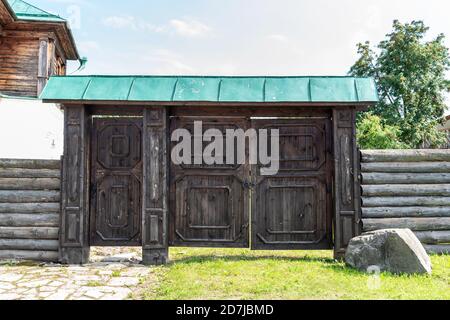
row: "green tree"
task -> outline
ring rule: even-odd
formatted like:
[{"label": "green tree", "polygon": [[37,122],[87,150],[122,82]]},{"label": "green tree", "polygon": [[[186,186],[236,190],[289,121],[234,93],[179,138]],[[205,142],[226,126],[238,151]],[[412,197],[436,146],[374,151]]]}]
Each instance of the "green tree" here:
[{"label": "green tree", "polygon": [[359,59],[352,67],[349,74],[355,76],[369,76],[374,78],[377,84],[380,100],[378,104],[369,109],[375,115],[380,116],[385,124],[399,128],[398,134],[400,141],[414,148],[426,146],[437,147],[445,141],[445,135],[436,131],[436,126],[443,121],[446,108],[444,93],[450,90],[449,82],[446,78],[446,73],[450,66],[449,52],[444,43],[444,35],[440,34],[433,40],[425,41],[425,37],[429,28],[421,21],[415,21],[404,24],[394,20],[392,33],[388,34],[385,40],[379,43],[375,50],[369,42],[358,44]]},{"label": "green tree", "polygon": [[400,131],[399,127],[387,125],[382,123],[382,119],[380,117],[368,112],[363,115],[358,123],[358,143],[361,149],[398,149],[409,148],[410,146],[400,141],[399,136]]}]

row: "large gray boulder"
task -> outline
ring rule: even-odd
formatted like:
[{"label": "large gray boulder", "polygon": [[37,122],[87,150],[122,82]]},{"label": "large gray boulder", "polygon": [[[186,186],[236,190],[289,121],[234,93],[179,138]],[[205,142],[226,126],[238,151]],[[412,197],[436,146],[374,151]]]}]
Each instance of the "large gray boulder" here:
[{"label": "large gray boulder", "polygon": [[375,267],[379,268],[381,272],[385,271],[397,274],[423,274],[427,273],[431,275],[432,269],[431,261],[423,246],[411,230],[407,229],[386,229],[367,233],[352,239],[349,244],[347,249],[345,258],[347,264],[362,271],[367,272]]}]

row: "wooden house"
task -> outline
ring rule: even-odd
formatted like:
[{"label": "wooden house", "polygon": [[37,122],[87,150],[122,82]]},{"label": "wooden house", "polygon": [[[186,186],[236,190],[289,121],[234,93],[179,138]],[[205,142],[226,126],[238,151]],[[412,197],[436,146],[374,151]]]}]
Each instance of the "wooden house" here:
[{"label": "wooden house", "polygon": [[68,22],[59,16],[49,13],[21,0],[0,0],[0,94],[4,96],[27,97],[38,97],[51,75],[66,75],[66,64],[68,60],[79,60],[79,55]]}]

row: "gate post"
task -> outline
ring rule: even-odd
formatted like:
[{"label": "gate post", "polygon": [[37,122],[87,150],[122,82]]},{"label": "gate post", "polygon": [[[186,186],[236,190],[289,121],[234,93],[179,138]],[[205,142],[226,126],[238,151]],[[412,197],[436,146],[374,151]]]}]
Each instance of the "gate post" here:
[{"label": "gate post", "polygon": [[356,137],[356,111],[353,107],[348,109],[333,109],[334,160],[335,164],[334,181],[334,254],[337,259],[343,258],[350,240],[361,233],[361,209],[360,190],[358,174],[359,172],[359,160]]},{"label": "gate post", "polygon": [[144,111],[143,146],[143,201],[142,224],[143,263],[149,265],[158,265],[167,263],[168,259],[168,235],[167,231],[168,223],[168,154],[167,145],[168,126],[167,111],[165,107],[146,107]]},{"label": "gate post", "polygon": [[64,264],[79,264],[88,263],[90,251],[88,236],[88,201],[89,197],[88,188],[88,175],[89,132],[88,117],[85,106],[81,105],[64,106],[64,161],[63,166],[61,198],[62,204],[62,210],[60,240],[60,262]]}]

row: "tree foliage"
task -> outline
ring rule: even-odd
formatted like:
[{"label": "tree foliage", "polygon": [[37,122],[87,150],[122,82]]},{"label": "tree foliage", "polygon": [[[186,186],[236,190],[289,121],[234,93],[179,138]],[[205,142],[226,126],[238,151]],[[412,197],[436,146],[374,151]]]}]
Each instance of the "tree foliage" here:
[{"label": "tree foliage", "polygon": [[363,149],[399,149],[408,148],[409,146],[401,142],[399,138],[400,129],[397,127],[383,124],[381,118],[369,112],[363,115],[358,123],[358,144]]},{"label": "tree foliage", "polygon": [[449,50],[444,44],[444,35],[441,34],[429,41],[424,40],[429,29],[422,21],[415,21],[404,24],[394,20],[393,31],[375,48],[368,42],[358,44],[359,59],[352,67],[349,74],[355,76],[369,76],[374,78],[377,84],[380,98],[380,102],[369,110],[374,114],[381,117],[385,124],[399,128],[398,136],[401,142],[413,148],[427,146],[436,147],[445,141],[445,135],[436,131],[436,126],[443,122],[446,108],[444,92],[450,91],[450,83],[446,78],[446,73],[450,67]]}]

